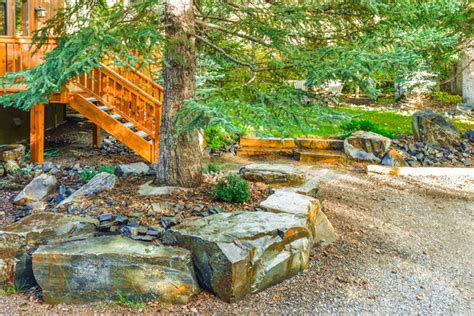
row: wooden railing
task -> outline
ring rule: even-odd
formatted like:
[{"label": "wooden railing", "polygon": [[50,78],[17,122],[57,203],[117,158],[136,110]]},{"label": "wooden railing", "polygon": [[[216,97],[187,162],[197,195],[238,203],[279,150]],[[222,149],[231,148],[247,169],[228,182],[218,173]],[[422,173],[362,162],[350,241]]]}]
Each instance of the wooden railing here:
[{"label": "wooden railing", "polygon": [[[164,93],[163,88],[145,75],[136,72],[136,76],[141,80],[140,85],[146,87],[152,87],[145,90],[131,81],[124,77],[108,66],[102,64],[101,68],[94,69],[91,73],[80,76],[75,82],[79,87],[93,96],[101,103],[107,106],[114,112],[121,115],[125,120],[131,122],[139,129],[147,133],[150,138],[154,140],[155,143],[159,142],[159,132],[160,128],[162,104]],[[157,90],[155,95],[149,93],[150,89]]]},{"label": "wooden railing", "polygon": [[53,42],[33,54],[34,49],[32,42],[32,37],[24,36],[19,37],[15,36],[0,36],[0,76],[4,75],[8,72],[17,72],[34,67],[42,63],[45,54],[56,46],[54,42]]}]

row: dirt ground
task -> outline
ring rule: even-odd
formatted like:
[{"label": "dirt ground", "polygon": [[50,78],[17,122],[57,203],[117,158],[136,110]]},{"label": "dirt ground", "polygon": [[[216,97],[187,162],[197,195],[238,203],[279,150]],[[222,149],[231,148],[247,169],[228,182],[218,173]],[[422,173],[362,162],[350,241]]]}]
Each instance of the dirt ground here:
[{"label": "dirt ground", "polygon": [[[208,293],[202,292],[190,304],[183,306],[161,305],[155,302],[132,309],[113,303],[106,302],[81,306],[49,305],[42,303],[35,293],[23,293],[0,297],[0,314],[83,314],[150,313],[163,312],[213,314],[246,314],[250,313],[267,314],[336,313],[415,314],[473,314],[474,308],[474,244],[474,179],[461,177],[421,178],[408,178],[366,174],[360,166],[315,166],[283,160],[295,164],[309,175],[321,179],[320,192],[325,211],[337,232],[340,240],[323,250],[316,248],[308,271],[255,295],[249,296],[239,303],[227,304]],[[224,160],[231,169],[247,161],[239,160]]]}]

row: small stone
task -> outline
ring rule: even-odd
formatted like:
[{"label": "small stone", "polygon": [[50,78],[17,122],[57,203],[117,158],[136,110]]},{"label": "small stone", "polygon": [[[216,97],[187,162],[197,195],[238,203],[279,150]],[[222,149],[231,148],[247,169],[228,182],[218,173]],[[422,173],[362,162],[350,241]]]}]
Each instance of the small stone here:
[{"label": "small stone", "polygon": [[146,234],[152,236],[159,237],[163,236],[163,235],[165,232],[166,231],[162,228],[160,226],[158,230],[154,229],[151,229],[147,230]]},{"label": "small stone", "polygon": [[103,214],[99,215],[99,220],[100,222],[107,221],[111,221],[113,219],[113,215],[109,213],[105,214]]},{"label": "small stone", "polygon": [[25,154],[25,146],[20,144],[14,144],[12,145],[0,145],[0,162],[14,161],[18,164],[16,165],[20,165],[24,162]]},{"label": "small stone", "polygon": [[463,137],[471,142],[474,142],[474,130],[468,130],[468,131],[464,133]]},{"label": "small stone", "polygon": [[138,229],[137,230],[138,234],[142,234],[143,235],[147,234],[148,228],[144,226],[140,226],[136,228]]},{"label": "small stone", "polygon": [[122,215],[117,215],[115,219],[115,223],[116,222],[121,225],[124,224],[126,224],[128,222],[128,218],[126,216]]},{"label": "small stone", "polygon": [[4,167],[3,163],[0,163],[0,177],[3,177],[6,173],[5,167]]},{"label": "small stone", "polygon": [[4,167],[5,170],[7,174],[11,175],[15,175],[16,174],[20,171],[20,167],[18,163],[14,160],[9,160],[5,162]]},{"label": "small stone", "polygon": [[177,215],[176,216],[170,217],[163,217],[161,218],[161,222],[164,228],[167,229],[180,223],[182,219],[181,220],[181,216]]}]

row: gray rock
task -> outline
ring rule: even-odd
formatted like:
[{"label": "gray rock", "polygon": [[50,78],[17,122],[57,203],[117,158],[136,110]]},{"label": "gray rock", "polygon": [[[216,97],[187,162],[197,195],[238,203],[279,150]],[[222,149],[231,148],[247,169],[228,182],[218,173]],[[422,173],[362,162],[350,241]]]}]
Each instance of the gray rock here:
[{"label": "gray rock", "polygon": [[136,162],[138,163],[124,164],[118,165],[115,170],[115,174],[118,176],[122,177],[141,176],[148,175],[150,168],[148,165],[142,162]]},{"label": "gray rock", "polygon": [[373,132],[358,131],[353,133],[353,134],[344,140],[344,150],[347,155],[354,160],[374,162],[378,163],[390,146],[391,140],[388,138]]},{"label": "gray rock", "polygon": [[20,165],[14,160],[9,160],[5,162],[4,167],[7,174],[14,175],[19,172],[20,168]]},{"label": "gray rock", "polygon": [[120,294],[130,299],[151,300],[157,300],[167,303],[188,303],[193,296],[199,292],[199,288],[196,278],[190,252],[181,248],[152,245],[120,236],[104,236],[102,237],[91,237],[84,240],[71,241],[59,244],[41,246],[33,255],[33,267],[34,275],[41,288],[45,301],[50,304],[82,304],[102,300],[117,300]]},{"label": "gray rock", "polygon": [[15,161],[19,166],[23,163],[25,156],[25,146],[20,144],[14,144],[12,145],[0,145],[0,161],[6,162],[9,161]]},{"label": "gray rock", "polygon": [[116,177],[117,176],[104,172],[98,174],[93,178],[89,182],[73,193],[68,197],[58,204],[58,206],[66,205],[81,201],[88,196],[99,192],[105,190],[110,190],[115,187]]},{"label": "gray rock", "polygon": [[464,133],[463,137],[471,142],[474,142],[474,132],[473,130],[469,130]]},{"label": "gray rock", "polygon": [[33,276],[33,272],[31,266],[31,253],[39,246],[45,244],[49,241],[57,239],[61,239],[88,234],[95,231],[98,221],[88,217],[80,217],[68,216],[60,214],[38,212],[26,217],[19,221],[0,230],[0,286],[14,284],[20,288],[30,287],[36,284]]},{"label": "gray rock", "polygon": [[435,144],[445,146],[454,146],[460,142],[460,134],[457,128],[449,119],[438,113],[433,112],[431,109],[425,109],[421,112],[414,113],[412,124],[413,134],[416,141],[422,142],[428,144]]},{"label": "gray rock", "polygon": [[14,203],[18,205],[26,205],[24,204],[40,201],[44,199],[56,190],[57,182],[56,178],[52,175],[42,174],[31,181],[14,199]]},{"label": "gray rock", "polygon": [[386,152],[381,161],[381,164],[387,166],[399,166],[404,167],[408,166],[408,164],[405,160],[401,153],[396,150],[392,149]]},{"label": "gray rock", "polygon": [[284,191],[277,191],[260,204],[260,207],[266,210],[277,213],[287,213],[302,217],[307,220],[307,226],[311,233],[313,238],[314,244],[320,244],[326,247],[337,239],[334,229],[321,209],[321,205],[319,200],[312,197],[292,192]]},{"label": "gray rock", "polygon": [[267,212],[234,212],[230,213],[221,213],[197,219],[185,219],[182,224],[173,227],[166,232],[164,238],[164,243],[188,248],[193,254],[193,259],[198,279],[202,287],[214,293],[225,302],[234,302],[239,300],[249,293],[255,293],[291,277],[308,267],[310,251],[312,247],[312,237],[307,227],[305,218],[289,214],[278,214]]},{"label": "gray rock", "polygon": [[60,171],[60,167],[57,165],[51,162],[45,161],[42,166],[42,171],[46,173],[50,173],[55,174]]},{"label": "gray rock", "polygon": [[172,193],[180,192],[185,190],[184,188],[168,186],[155,186],[153,185],[153,181],[149,181],[139,187],[139,195],[144,196],[156,196],[174,194]]},{"label": "gray rock", "polygon": [[283,187],[276,189],[273,190],[276,191],[282,191],[299,193],[305,195],[313,197],[317,197],[317,194],[319,190],[319,179],[313,178],[306,181],[303,185],[294,187]]},{"label": "gray rock", "polygon": [[250,164],[240,169],[239,173],[241,174],[244,179],[251,181],[258,182],[262,182],[268,184],[290,185],[301,184],[305,182],[306,178],[305,174],[292,165],[278,164]]}]

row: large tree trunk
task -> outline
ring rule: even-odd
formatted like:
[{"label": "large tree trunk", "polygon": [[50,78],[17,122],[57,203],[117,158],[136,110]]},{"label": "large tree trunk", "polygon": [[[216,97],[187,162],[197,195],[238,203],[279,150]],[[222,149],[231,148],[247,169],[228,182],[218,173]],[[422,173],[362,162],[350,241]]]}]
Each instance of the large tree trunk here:
[{"label": "large tree trunk", "polygon": [[165,55],[164,83],[165,93],[162,116],[160,148],[157,177],[154,184],[187,187],[197,187],[202,181],[201,167],[201,155],[197,131],[178,135],[174,118],[183,105],[184,101],[194,96],[195,90],[196,61],[195,50],[193,0],[167,0],[166,7],[166,35],[168,40]]}]

